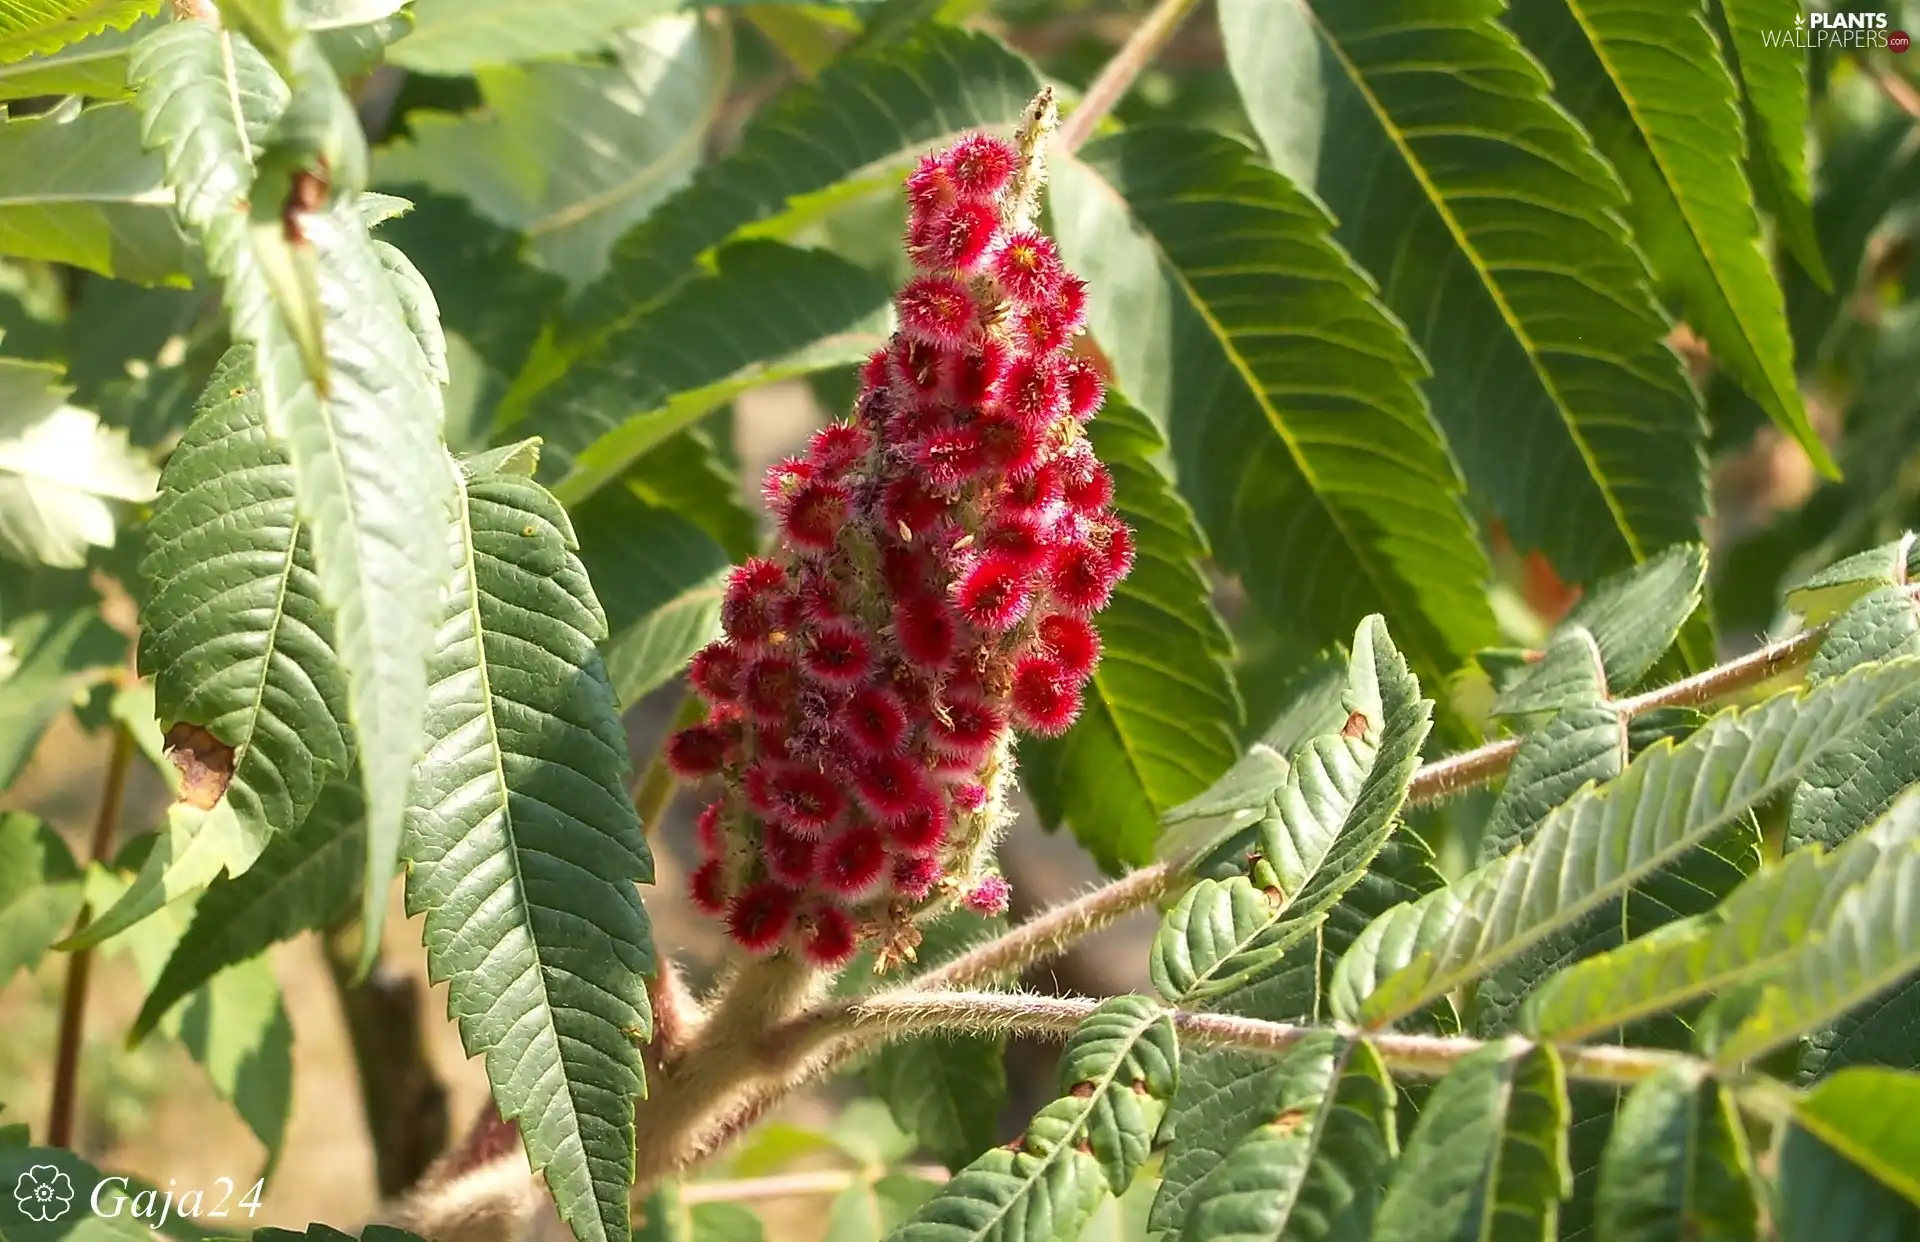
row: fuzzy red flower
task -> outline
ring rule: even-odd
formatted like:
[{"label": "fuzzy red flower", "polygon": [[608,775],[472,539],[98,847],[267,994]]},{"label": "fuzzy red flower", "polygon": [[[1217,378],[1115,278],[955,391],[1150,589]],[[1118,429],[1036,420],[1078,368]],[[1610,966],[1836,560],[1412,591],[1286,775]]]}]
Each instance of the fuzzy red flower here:
[{"label": "fuzzy red flower", "polygon": [[888,483],[882,501],[882,514],[888,531],[897,534],[903,529],[908,533],[904,538],[930,530],[947,519],[951,505],[919,477],[910,475]]},{"label": "fuzzy red flower", "polygon": [[1005,716],[980,699],[967,695],[953,695],[944,705],[944,710],[928,722],[928,735],[936,751],[964,766],[962,770],[971,771],[985,759],[1007,723]]},{"label": "fuzzy red flower", "polygon": [[814,478],[797,485],[780,508],[782,532],[791,546],[805,550],[819,552],[830,551],[850,512],[850,496],[841,484]]},{"label": "fuzzy red flower", "polygon": [[1049,586],[1056,601],[1066,608],[1084,614],[1090,614],[1106,607],[1117,584],[1131,565],[1130,541],[1122,558],[1116,559],[1110,542],[1103,547],[1093,534],[1083,534],[1057,552],[1048,577]]},{"label": "fuzzy red flower", "polygon": [[828,891],[849,899],[857,899],[871,893],[886,871],[888,859],[884,838],[878,829],[870,825],[860,825],[844,831],[822,844],[818,859],[819,882]]},{"label": "fuzzy red flower", "polygon": [[868,433],[857,424],[842,421],[829,424],[815,432],[809,442],[808,460],[822,477],[836,479],[863,463],[869,451],[871,442]]},{"label": "fuzzy red flower", "polygon": [[1040,467],[1049,443],[1043,426],[1002,411],[984,415],[974,426],[975,433],[983,447],[987,463],[1011,479],[1025,478]]},{"label": "fuzzy red flower", "polygon": [[749,668],[744,679],[743,704],[757,719],[773,722],[784,720],[801,685],[800,676],[792,660],[783,656],[769,655],[754,662]]},{"label": "fuzzy red flower", "polygon": [[994,338],[988,336],[975,349],[949,352],[943,359],[941,377],[944,392],[959,407],[976,407],[986,401],[1006,371],[1010,357],[1007,348]]},{"label": "fuzzy red flower", "polygon": [[711,704],[728,704],[738,702],[741,690],[740,682],[745,663],[738,649],[724,639],[712,642],[695,654],[689,667],[689,680],[696,691]]},{"label": "fuzzy red flower", "polygon": [[1065,272],[1054,243],[1050,238],[1034,230],[1028,230],[1008,236],[993,261],[993,272],[1003,290],[1012,301],[1021,306],[1047,306],[1057,295]]},{"label": "fuzzy red flower", "polygon": [[906,195],[910,208],[917,214],[929,214],[950,204],[954,199],[954,189],[945,161],[933,154],[922,158],[915,169],[907,178],[905,184]]},{"label": "fuzzy red flower", "polygon": [[877,820],[885,822],[905,815],[923,805],[934,796],[921,767],[906,755],[875,755],[856,772],[855,789],[861,801]]},{"label": "fuzzy red flower", "polygon": [[737,945],[751,953],[764,953],[776,947],[790,926],[796,903],[791,892],[779,884],[768,881],[752,884],[732,900],[727,913],[729,933]]},{"label": "fuzzy red flower", "polygon": [[1077,275],[1064,271],[1049,310],[1066,339],[1070,339],[1085,329],[1087,310],[1087,289],[1085,281]]},{"label": "fuzzy red flower", "polygon": [[1005,912],[1010,902],[1010,885],[1002,876],[989,875],[968,891],[964,899],[967,906],[977,913],[988,916],[995,916]]},{"label": "fuzzy red flower", "polygon": [[822,771],[794,765],[777,769],[772,778],[772,799],[775,809],[773,813],[784,825],[803,835],[817,836],[833,825],[845,809],[846,799],[839,785]]},{"label": "fuzzy red flower", "polygon": [[1015,722],[1027,731],[1043,737],[1060,736],[1071,726],[1081,707],[1079,683],[1075,675],[1053,660],[1037,656],[1028,656],[1016,666],[1011,694],[1011,704]]},{"label": "fuzzy red flower", "polygon": [[929,895],[940,878],[941,870],[937,859],[930,856],[909,856],[895,858],[892,869],[891,882],[895,892],[911,900],[919,900]]},{"label": "fuzzy red flower", "polygon": [[963,200],[984,201],[996,198],[1007,188],[1019,163],[1019,155],[1015,148],[1004,140],[987,134],[975,133],[963,137],[948,150],[943,162],[954,191]]},{"label": "fuzzy red flower", "polygon": [[710,724],[697,724],[681,729],[670,738],[665,751],[665,757],[670,769],[682,780],[694,781],[717,773],[726,762],[730,739],[724,730]]},{"label": "fuzzy red flower", "polygon": [[795,889],[804,889],[815,877],[818,846],[815,840],[776,823],[768,823],[765,828],[762,844],[762,854],[769,875],[784,886]]},{"label": "fuzzy red flower", "polygon": [[928,436],[913,455],[913,463],[926,480],[934,487],[949,490],[987,473],[993,464],[988,445],[977,424]]},{"label": "fuzzy red flower", "polygon": [[961,201],[948,208],[917,217],[909,231],[909,251],[911,259],[923,270],[937,272],[950,270],[971,271],[981,262],[997,238],[999,230],[998,216],[991,205],[981,201]]},{"label": "fuzzy red flower", "polygon": [[954,596],[956,606],[970,624],[986,633],[997,634],[1010,630],[1025,617],[1033,602],[1033,582],[1016,558],[999,554],[990,554],[979,561],[956,585]]},{"label": "fuzzy red flower", "polygon": [[981,537],[979,545],[983,553],[998,555],[1028,573],[1037,572],[1048,566],[1054,549],[1038,520],[1023,512],[1016,512],[998,519]]},{"label": "fuzzy red flower", "polygon": [[833,621],[819,625],[813,632],[811,644],[804,658],[806,669],[813,678],[829,686],[848,687],[855,685],[866,675],[872,665],[872,652],[867,638],[849,622]]},{"label": "fuzzy red flower", "polygon": [[802,918],[806,928],[801,946],[802,953],[815,967],[830,968],[842,965],[854,955],[857,945],[853,920],[845,909],[835,904],[817,903],[809,908]]},{"label": "fuzzy red flower", "polygon": [[956,637],[954,623],[941,600],[928,596],[916,596],[899,601],[894,607],[892,623],[903,654],[910,663],[925,669],[937,669],[944,665],[953,653]]},{"label": "fuzzy red flower", "polygon": [[736,567],[731,573],[722,599],[721,620],[728,636],[738,648],[759,648],[774,631],[779,613],[779,599],[785,592],[787,581],[785,570],[777,564],[764,558],[754,557]]},{"label": "fuzzy red flower", "polygon": [[886,827],[886,836],[893,847],[908,854],[928,854],[938,849],[945,841],[948,828],[948,812],[944,801],[937,796],[931,796],[905,814],[889,821]]},{"label": "fuzzy red flower", "polygon": [[1050,355],[1015,358],[996,391],[996,402],[1011,415],[1037,427],[1046,427],[1065,409],[1065,392],[1059,365]]},{"label": "fuzzy red flower", "polygon": [[895,298],[902,328],[911,338],[926,344],[941,347],[956,347],[965,343],[981,322],[981,308],[973,293],[964,282],[950,276],[921,275],[908,282]]},{"label": "fuzzy red flower", "polygon": [[842,725],[860,753],[869,757],[894,754],[903,746],[908,727],[906,711],[898,696],[883,687],[869,685],[856,690],[848,699],[841,712]]},{"label": "fuzzy red flower", "polygon": [[[942,370],[949,353],[936,345],[902,336],[896,339],[889,351],[891,373],[903,398],[913,403],[915,408],[937,402],[942,394]],[[895,410],[895,417],[903,411]]]},{"label": "fuzzy red flower", "polygon": [[1100,639],[1094,626],[1081,616],[1065,613],[1055,613],[1041,619],[1035,629],[1040,644],[1059,666],[1076,677],[1088,676],[1097,664],[1101,650]]},{"label": "fuzzy red flower", "polygon": [[716,858],[706,861],[694,870],[689,878],[689,895],[695,906],[703,912],[716,917],[727,909],[727,897],[725,889],[725,869],[722,861]]},{"label": "fuzzy red flower", "polygon": [[949,787],[949,796],[955,808],[967,812],[975,812],[980,810],[986,805],[989,796],[986,787],[976,782],[960,782]]},{"label": "fuzzy red flower", "polygon": [[1082,459],[1071,461],[1063,472],[1064,485],[1064,497],[1069,505],[1082,514],[1092,514],[1110,505],[1114,497],[1114,481],[1110,472],[1089,453]]},{"label": "fuzzy red flower", "polygon": [[1096,365],[1086,358],[1075,357],[1068,360],[1061,366],[1068,412],[1079,421],[1085,422],[1091,419],[1101,406],[1105,395],[1105,383]]},{"label": "fuzzy red flower", "polygon": [[1049,353],[1062,347],[1068,339],[1073,324],[1052,308],[1036,307],[1017,312],[1013,317],[1012,326],[1015,338],[1026,353]]}]

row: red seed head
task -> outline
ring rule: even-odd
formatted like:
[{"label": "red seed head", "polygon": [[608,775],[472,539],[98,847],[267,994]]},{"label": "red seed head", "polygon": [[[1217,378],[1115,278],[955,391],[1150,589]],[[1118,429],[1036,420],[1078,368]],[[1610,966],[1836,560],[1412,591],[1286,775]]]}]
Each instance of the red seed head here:
[{"label": "red seed head", "polygon": [[1047,533],[1036,518],[1022,511],[1015,511],[999,518],[980,537],[979,546],[984,554],[998,555],[1028,573],[1042,571],[1050,562],[1054,549]]},{"label": "red seed head", "polygon": [[922,275],[910,280],[895,297],[902,331],[921,343],[944,348],[956,348],[967,342],[981,322],[981,307],[966,284],[950,276]]},{"label": "red seed head", "polygon": [[976,913],[989,916],[999,915],[1005,912],[1010,902],[1010,884],[1000,875],[988,875],[965,895],[965,904]]},{"label": "red seed head", "polygon": [[1015,358],[994,394],[999,407],[1011,415],[1038,428],[1045,428],[1065,409],[1065,389],[1061,374],[1061,364],[1050,355]]},{"label": "red seed head", "polygon": [[1042,737],[1060,736],[1071,726],[1081,707],[1079,679],[1055,661],[1044,657],[1028,656],[1016,664],[1011,695],[1011,703],[1015,722],[1027,731]]},{"label": "red seed head", "polygon": [[730,704],[739,701],[744,663],[739,650],[723,638],[709,644],[694,655],[689,670],[689,680],[696,691],[711,704]]},{"label": "red seed head", "polygon": [[751,885],[732,900],[727,913],[729,933],[737,945],[751,953],[760,954],[777,947],[791,923],[795,906],[794,897],[785,887],[770,881],[763,881]]},{"label": "red seed head", "polygon": [[986,337],[969,350],[949,352],[943,362],[942,381],[946,395],[960,408],[977,407],[986,401],[1005,372],[1010,356],[1006,348],[996,337]]},{"label": "red seed head", "polygon": [[1068,339],[1071,323],[1054,309],[1045,307],[1035,307],[1016,312],[1011,319],[1011,330],[1018,347],[1024,352],[1031,354],[1050,353],[1061,348]]},{"label": "red seed head", "polygon": [[893,625],[903,656],[912,664],[922,669],[936,670],[944,666],[953,653],[956,639],[954,624],[943,602],[933,597],[921,595],[907,598],[896,603],[893,613]]},{"label": "red seed head", "polygon": [[971,694],[952,694],[944,704],[944,718],[938,714],[928,722],[928,735],[937,753],[952,759],[968,772],[976,768],[987,756],[1006,724],[1006,718],[984,700]]},{"label": "red seed head", "polygon": [[850,512],[850,497],[844,486],[830,481],[815,479],[798,484],[780,509],[782,530],[790,546],[807,551],[822,552],[831,550]]},{"label": "red seed head", "polygon": [[934,489],[950,490],[986,474],[993,466],[990,450],[978,423],[927,436],[912,455],[913,466]]},{"label": "red seed head", "polygon": [[941,872],[937,859],[931,856],[909,856],[895,858],[892,868],[891,880],[894,891],[911,900],[919,900],[929,895],[940,878]]},{"label": "red seed head", "polygon": [[985,459],[990,466],[1013,479],[1026,477],[1038,469],[1042,463],[1047,447],[1047,438],[1044,426],[1018,417],[1003,410],[998,410],[982,416],[972,427],[983,447]]},{"label": "red seed head", "polygon": [[792,660],[780,655],[769,655],[756,660],[749,668],[744,679],[743,704],[756,719],[777,723],[785,719],[801,686],[801,678]]},{"label": "red seed head", "polygon": [[762,499],[769,508],[777,510],[784,508],[787,501],[806,481],[814,477],[816,472],[814,466],[804,458],[788,456],[769,468],[762,482]]},{"label": "red seed head", "polygon": [[1025,617],[1033,602],[1033,584],[1031,578],[1015,558],[995,553],[983,557],[956,585],[954,596],[956,607],[971,625],[985,633],[998,634],[1010,630]]},{"label": "red seed head", "polygon": [[891,375],[895,386],[895,392],[901,403],[894,412],[894,416],[937,405],[942,393],[942,367],[953,352],[923,341],[897,336],[889,350]]},{"label": "red seed head", "polygon": [[666,762],[677,777],[686,781],[695,781],[717,773],[725,764],[731,739],[724,730],[711,724],[696,724],[682,729],[671,737],[665,751]]},{"label": "red seed head", "polygon": [[785,826],[802,835],[818,837],[836,822],[846,807],[846,799],[839,785],[822,771],[798,765],[782,765],[772,777],[772,798],[775,805],[773,815]]},{"label": "red seed head", "polygon": [[1064,271],[1050,309],[1056,321],[1066,338],[1070,339],[1085,329],[1087,310],[1087,287],[1085,281],[1077,275]]},{"label": "red seed head", "polygon": [[965,200],[984,201],[996,198],[1006,189],[1019,163],[1019,154],[1011,144],[999,138],[981,133],[974,133],[961,138],[948,150],[943,161],[955,193]]},{"label": "red seed head", "polygon": [[842,421],[829,424],[815,432],[809,443],[808,460],[823,477],[838,479],[865,462],[870,446],[870,438],[865,430],[857,424]]},{"label": "red seed head", "polygon": [[1053,240],[1032,229],[1008,236],[993,260],[993,272],[1008,297],[1017,304],[1024,306],[1047,306],[1057,297],[1064,270]]},{"label": "red seed head", "polygon": [[724,864],[721,859],[715,858],[706,861],[693,871],[689,879],[689,895],[695,906],[702,911],[712,916],[719,916],[727,907],[726,879]]},{"label": "red seed head", "polygon": [[781,566],[766,558],[754,557],[738,566],[731,572],[722,601],[721,620],[727,635],[739,648],[758,649],[775,629],[779,614],[779,601],[787,586],[786,572]]},{"label": "red seed head", "polygon": [[890,350],[885,347],[872,352],[862,366],[859,373],[862,389],[868,393],[885,391],[892,374]]},{"label": "red seed head", "polygon": [[871,893],[883,876],[888,862],[885,841],[880,831],[871,825],[858,825],[842,832],[822,845],[819,856],[818,883],[828,891],[849,899],[858,899]]},{"label": "red seed head", "polygon": [[800,950],[808,961],[818,968],[833,968],[845,964],[854,954],[857,944],[853,920],[845,909],[836,904],[815,902],[802,917],[805,930]]},{"label": "red seed head", "polygon": [[840,723],[859,753],[868,757],[897,754],[904,743],[908,728],[906,709],[896,694],[882,686],[868,685],[860,688],[851,695],[841,710]]},{"label": "red seed head", "polygon": [[988,792],[985,786],[976,782],[967,781],[951,785],[948,791],[951,802],[955,808],[964,812],[976,812],[984,808],[988,800]]},{"label": "red seed head", "polygon": [[999,225],[997,214],[989,203],[963,200],[946,209],[915,218],[909,230],[908,247],[910,258],[923,270],[931,272],[959,271],[969,272],[976,268],[997,240]]},{"label": "red seed head", "polygon": [[1110,472],[1089,453],[1083,457],[1069,461],[1063,471],[1065,500],[1080,514],[1091,515],[1111,504],[1114,497],[1114,482]]},{"label": "red seed head", "polygon": [[831,621],[818,625],[812,632],[810,645],[803,659],[807,672],[814,679],[830,687],[847,687],[855,685],[867,674],[872,664],[871,648],[866,637],[851,624],[843,621]]},{"label": "red seed head", "polygon": [[908,204],[914,214],[929,214],[944,208],[954,201],[954,188],[945,162],[935,155],[922,157],[916,169],[906,178],[905,187]]},{"label": "red seed head", "polygon": [[855,777],[855,792],[876,820],[887,822],[904,815],[925,803],[933,795],[921,765],[906,755],[876,755],[861,766]]},{"label": "red seed head", "polygon": [[780,884],[793,889],[805,889],[815,878],[818,847],[816,841],[782,826],[770,823],[765,827],[761,852],[769,875]]},{"label": "red seed head", "polygon": [[1104,399],[1105,383],[1097,367],[1091,360],[1077,356],[1067,360],[1062,367],[1068,412],[1079,421],[1086,422],[1096,414]]},{"label": "red seed head", "polygon": [[1116,555],[1116,540],[1110,531],[1114,528],[1124,531],[1124,527],[1115,522],[1111,527],[1098,527],[1083,533],[1057,552],[1048,576],[1048,585],[1056,601],[1066,609],[1088,615],[1105,607],[1118,583],[1131,566],[1131,536],[1124,536],[1124,548]]},{"label": "red seed head", "polygon": [[931,530],[945,522],[951,514],[951,504],[916,474],[890,481],[882,497],[882,515],[887,531],[897,534],[902,528],[916,536]]},{"label": "red seed head", "polygon": [[928,854],[938,849],[945,842],[948,826],[948,813],[945,800],[936,793],[929,791],[929,796],[907,813],[892,820],[886,825],[886,836],[895,850],[910,854]]},{"label": "red seed head", "polygon": [[1098,661],[1101,649],[1098,633],[1090,622],[1079,616],[1067,613],[1055,613],[1041,619],[1035,629],[1040,645],[1056,664],[1074,676],[1083,677],[1091,673]]}]

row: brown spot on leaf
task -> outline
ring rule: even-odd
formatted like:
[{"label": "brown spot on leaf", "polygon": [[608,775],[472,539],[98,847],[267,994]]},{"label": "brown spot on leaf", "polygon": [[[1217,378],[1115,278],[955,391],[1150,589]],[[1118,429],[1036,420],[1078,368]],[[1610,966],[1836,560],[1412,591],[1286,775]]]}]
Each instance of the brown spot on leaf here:
[{"label": "brown spot on leaf", "polygon": [[324,209],[330,190],[324,160],[317,171],[302,170],[293,176],[286,201],[283,205],[281,215],[284,237],[289,244],[304,245],[305,239],[298,217],[301,213],[312,213]]},{"label": "brown spot on leaf", "polygon": [[1004,1149],[1013,1152],[1021,1152],[1024,1148],[1024,1136],[1018,1136],[1008,1143],[1004,1145]]},{"label": "brown spot on leaf", "polygon": [[1283,1136],[1291,1134],[1302,1124],[1306,1121],[1307,1115],[1306,1110],[1295,1108],[1285,1110],[1278,1115],[1272,1124],[1275,1129]]},{"label": "brown spot on leaf", "polygon": [[1131,1084],[1132,1089],[1136,1094],[1145,1095],[1150,1093],[1150,1088],[1148,1082],[1142,1077],[1136,1077]]},{"label": "brown spot on leaf", "polygon": [[1346,738],[1351,738],[1355,739],[1364,737],[1369,724],[1368,718],[1363,712],[1354,711],[1349,716],[1341,730],[1341,735]]},{"label": "brown spot on leaf", "polygon": [[1093,1155],[1093,1150],[1090,1139],[1082,1137],[1077,1144],[1077,1149],[1084,1154]]},{"label": "brown spot on leaf", "polygon": [[1095,1093],[1096,1087],[1095,1083],[1091,1079],[1074,1084],[1070,1093],[1074,1098],[1084,1099],[1089,1098]]},{"label": "brown spot on leaf", "polygon": [[165,741],[167,756],[182,775],[179,801],[203,810],[212,810],[226,791],[234,773],[235,751],[200,726],[182,722],[167,730]]}]

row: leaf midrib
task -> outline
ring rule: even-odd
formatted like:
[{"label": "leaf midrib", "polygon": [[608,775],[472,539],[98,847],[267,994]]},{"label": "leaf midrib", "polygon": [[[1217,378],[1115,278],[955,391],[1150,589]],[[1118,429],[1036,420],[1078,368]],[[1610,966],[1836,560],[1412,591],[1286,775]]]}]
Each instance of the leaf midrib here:
[{"label": "leaf midrib", "polygon": [[1416,180],[1429,203],[1480,280],[1481,285],[1527,357],[1531,371],[1551,399],[1563,427],[1586,468],[1589,481],[1596,487],[1614,520],[1616,530],[1636,562],[1646,559],[1640,540],[1579,427],[1567,416],[1568,404],[1540,360],[1540,350],[1518,318],[1445,199],[1356,64],[1349,58],[1344,47],[1327,30],[1309,0],[1292,0],[1299,5],[1370,110]]}]

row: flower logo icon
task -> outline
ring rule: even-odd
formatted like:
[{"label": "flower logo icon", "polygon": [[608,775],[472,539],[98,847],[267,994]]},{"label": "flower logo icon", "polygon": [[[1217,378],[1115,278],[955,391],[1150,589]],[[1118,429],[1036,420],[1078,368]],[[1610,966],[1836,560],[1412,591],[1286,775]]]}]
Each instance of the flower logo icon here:
[{"label": "flower logo icon", "polygon": [[74,1194],[72,1185],[66,1174],[51,1164],[33,1165],[20,1174],[15,1183],[14,1196],[22,1214],[30,1219],[41,1222],[57,1221],[70,1209]]}]

